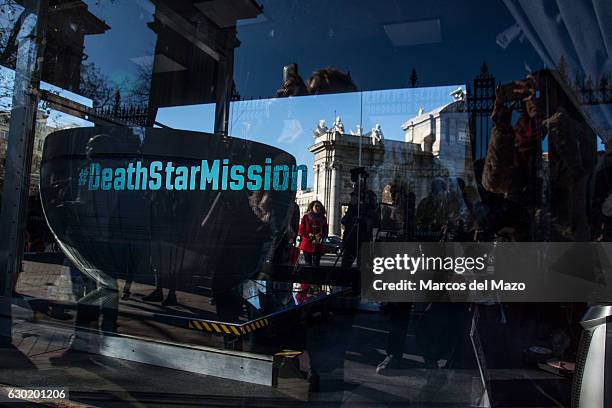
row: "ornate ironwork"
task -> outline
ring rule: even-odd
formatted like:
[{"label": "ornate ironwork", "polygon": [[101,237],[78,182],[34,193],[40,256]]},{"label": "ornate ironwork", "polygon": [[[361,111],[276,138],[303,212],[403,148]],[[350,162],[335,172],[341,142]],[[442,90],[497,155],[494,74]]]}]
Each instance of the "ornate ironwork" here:
[{"label": "ornate ironwork", "polygon": [[470,115],[470,132],[473,158],[478,159],[485,156],[487,151],[490,137],[491,123],[490,117],[494,107],[496,83],[495,77],[489,72],[485,61],[482,63],[480,74],[474,78],[472,87],[468,83],[466,95],[466,102],[467,110]]},{"label": "ornate ironwork", "polygon": [[93,108],[92,110],[95,115],[104,118],[108,118],[118,120],[128,125],[139,126],[146,126],[148,117],[148,111],[147,107],[139,106],[111,106],[107,107]]}]

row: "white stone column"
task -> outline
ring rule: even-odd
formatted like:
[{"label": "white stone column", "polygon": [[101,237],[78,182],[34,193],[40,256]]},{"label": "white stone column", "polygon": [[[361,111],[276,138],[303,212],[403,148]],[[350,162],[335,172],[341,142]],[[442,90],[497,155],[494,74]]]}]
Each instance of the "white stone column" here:
[{"label": "white stone column", "polygon": [[318,199],[319,185],[319,170],[320,166],[318,164],[314,164],[313,166],[314,178],[314,194],[317,199]]},{"label": "white stone column", "polygon": [[341,208],[340,210],[341,180],[341,163],[337,161],[334,161],[331,166],[330,204],[328,211],[329,235],[340,235],[340,217]]}]

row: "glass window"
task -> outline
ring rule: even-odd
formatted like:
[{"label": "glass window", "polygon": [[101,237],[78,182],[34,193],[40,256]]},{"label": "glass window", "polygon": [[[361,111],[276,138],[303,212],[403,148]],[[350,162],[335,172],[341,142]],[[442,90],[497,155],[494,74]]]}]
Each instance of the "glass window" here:
[{"label": "glass window", "polygon": [[[300,400],[331,402],[356,401],[367,406],[418,403],[463,406],[496,393],[489,374],[498,367],[518,382],[550,375],[550,360],[576,362],[580,329],[578,323],[587,303],[507,305],[496,299],[471,303],[377,302],[360,293],[369,249],[387,245],[470,243],[558,243],[607,242],[612,235],[610,139],[611,99],[611,6],[603,1],[431,0],[427,2],[344,0],[84,0],[12,1],[0,2],[0,152],[1,224],[6,231],[0,249],[10,257],[0,272],[1,293],[33,300],[49,322],[68,321],[80,330],[93,329],[116,336],[224,349],[224,353],[248,351],[274,361],[279,400],[289,396],[287,376],[300,379]],[[554,392],[537,386],[535,401],[547,399],[568,407],[571,384],[559,378]],[[530,395],[517,384],[509,393],[499,392],[501,404],[529,405],[511,395]]]}]

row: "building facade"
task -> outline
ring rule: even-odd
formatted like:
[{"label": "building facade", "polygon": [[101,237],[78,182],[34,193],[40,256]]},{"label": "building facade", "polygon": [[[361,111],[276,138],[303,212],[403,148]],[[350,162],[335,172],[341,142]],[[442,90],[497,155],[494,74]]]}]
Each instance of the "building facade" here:
[{"label": "building facade", "polygon": [[351,180],[351,169],[363,166],[369,175],[366,186],[375,194],[379,203],[392,200],[386,193],[391,187],[415,194],[417,200],[421,199],[429,193],[431,181],[436,178],[448,178],[448,170],[441,165],[431,152],[424,151],[419,144],[392,140],[382,140],[374,144],[372,135],[346,134],[333,129],[324,133],[315,134],[314,143],[308,150],[314,154],[314,183],[312,189],[298,192],[296,200],[300,208],[300,214],[304,213],[309,202],[316,199],[322,202],[327,210],[330,235],[342,235],[341,219],[350,203],[350,196],[354,189],[354,184]]},{"label": "building facade", "polygon": [[364,167],[368,174],[367,188],[375,194],[379,205],[395,205],[392,191],[399,192],[404,196],[411,195],[417,204],[431,192],[431,182],[436,179],[442,179],[450,190],[456,191],[459,177],[468,185],[475,183],[471,162],[471,152],[468,134],[468,115],[465,110],[464,93],[459,89],[452,94],[456,100],[429,112],[419,111],[418,115],[406,121],[402,126],[405,136],[405,141],[384,139],[380,124],[364,135],[359,127],[356,132],[346,133],[339,117],[330,130],[325,127],[324,121],[320,121],[314,132],[314,144],[308,148],[314,156],[314,180],[312,188],[297,193],[296,199],[302,215],[311,201],[320,200],[326,208],[331,235],[342,235],[341,220],[350,202],[350,195],[354,188],[350,172],[353,168]]},{"label": "building facade", "polygon": [[469,116],[465,108],[465,95],[461,89],[457,89],[452,95],[455,101],[428,112],[420,110],[418,115],[406,121],[402,126],[405,136],[405,142],[419,145],[422,151],[431,153],[449,172],[449,176],[455,178],[459,177],[468,183],[473,181],[472,165],[469,136]]},{"label": "building facade", "polygon": [[[50,126],[48,123],[48,116],[45,111],[39,110],[37,114],[36,123],[36,130],[33,148],[31,177],[30,188],[30,195],[38,195],[40,175],[40,168],[42,157],[42,153],[46,136],[53,132],[67,128],[72,126]],[[0,186],[3,186],[6,172],[10,170],[5,168],[8,143],[9,127],[11,114],[10,111],[2,111],[0,114]]]}]

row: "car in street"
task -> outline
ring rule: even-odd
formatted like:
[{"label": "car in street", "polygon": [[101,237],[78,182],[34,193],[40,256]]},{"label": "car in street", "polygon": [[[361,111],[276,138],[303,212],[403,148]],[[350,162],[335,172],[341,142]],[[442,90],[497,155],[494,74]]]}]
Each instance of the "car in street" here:
[{"label": "car in street", "polygon": [[323,241],[325,253],[340,254],[342,250],[343,244],[343,242],[341,238],[336,236],[329,236],[323,239]]}]

